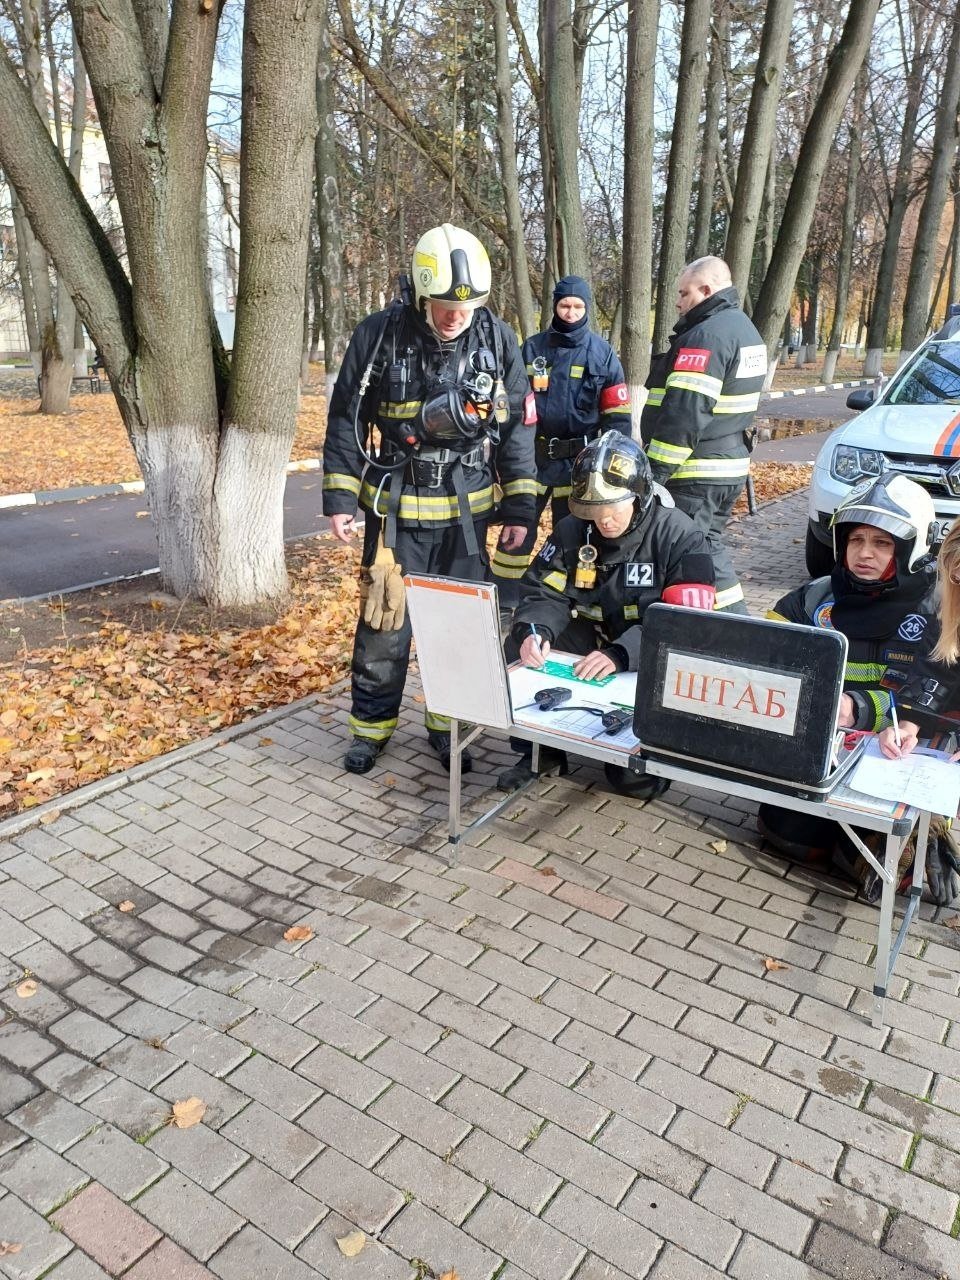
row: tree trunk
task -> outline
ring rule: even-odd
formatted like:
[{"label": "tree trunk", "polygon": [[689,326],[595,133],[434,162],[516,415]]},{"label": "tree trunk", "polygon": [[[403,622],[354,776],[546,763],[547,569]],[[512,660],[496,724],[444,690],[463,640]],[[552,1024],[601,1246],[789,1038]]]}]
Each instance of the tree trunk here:
[{"label": "tree trunk", "polygon": [[706,68],[705,51],[709,35],[710,0],[685,0],[679,60],[676,104],[670,150],[657,281],[657,300],[653,341],[654,351],[661,351],[665,348],[676,317],[674,287],[685,264],[694,166],[696,161],[700,114]]},{"label": "tree trunk", "polygon": [[706,106],[701,153],[701,169],[698,188],[694,232],[690,250],[691,260],[709,254],[716,193],[717,171],[720,148],[719,124],[723,103],[723,66],[729,32],[729,9],[727,0],[720,0],[711,34],[709,67],[706,95]]},{"label": "tree trunk", "polygon": [[908,279],[901,335],[900,363],[923,341],[932,281],[937,240],[950,178],[957,152],[957,117],[960,104],[960,13],[954,12],[941,94],[937,113],[931,165],[927,188],[921,208]]},{"label": "tree trunk", "polygon": [[576,274],[589,281],[592,275],[587,247],[582,205],[578,163],[579,137],[579,118],[576,95],[573,91],[576,81],[573,30],[573,16],[570,0],[544,0],[543,78],[545,102],[553,148],[555,203],[555,221],[560,275]]},{"label": "tree trunk", "polygon": [[822,87],[801,144],[772,260],[759,293],[752,319],[763,337],[771,357],[775,352],[781,326],[789,306],[794,280],[804,252],[823,175],[839,120],[867,51],[880,0],[860,0],[850,7],[840,39],[830,55]]},{"label": "tree trunk", "polygon": [[909,200],[920,98],[926,73],[934,24],[930,25],[922,40],[914,6],[914,49],[905,86],[904,113],[897,164],[889,205],[887,223],[875,285],[863,372],[866,377],[876,377],[881,373],[883,351],[886,345],[903,224]]},{"label": "tree trunk", "polygon": [[952,185],[953,203],[954,212],[951,242],[951,265],[947,301],[948,305],[960,302],[960,164],[955,168]]},{"label": "tree trunk", "polygon": [[11,185],[11,207],[16,241],[17,267],[20,284],[29,352],[36,357],[38,366],[41,340],[30,268],[29,242],[32,238],[33,234],[15,190]]},{"label": "tree trunk", "polygon": [[858,78],[854,99],[849,132],[848,160],[842,221],[841,239],[837,271],[834,315],[824,363],[823,382],[828,383],[834,380],[838,357],[840,352],[848,302],[859,186],[862,142],[861,114],[867,79],[866,68]]},{"label": "tree trunk", "polygon": [[320,248],[320,278],[325,384],[328,405],[346,348],[348,336],[343,296],[343,251],[335,127],[331,86],[333,58],[329,35],[327,0],[321,0],[321,28],[316,80],[316,100],[318,119],[318,130],[315,145],[317,208]]},{"label": "tree trunk", "polygon": [[316,80],[320,35],[320,0],[278,6],[273,0],[247,0],[244,18],[243,97],[240,222],[242,247],[232,376],[224,412],[214,492],[217,569],[211,604],[238,608],[252,599],[282,601],[287,590],[283,537],[284,475],[295,431],[302,317],[300,306],[305,282],[316,125]]},{"label": "tree trunk", "polygon": [[775,142],[777,109],[790,37],[794,0],[768,0],[756,70],[740,154],[735,191],[726,244],[726,257],[735,285],[743,297],[748,292],[753,255],[770,158]]},{"label": "tree trunk", "polygon": [[508,20],[505,0],[490,0],[494,25],[498,135],[501,174],[508,232],[508,245],[514,288],[514,300],[522,334],[525,339],[538,331],[536,314],[529,286],[529,273],[520,196],[512,103],[512,77],[509,59]]},{"label": "tree trunk", "polygon": [[643,398],[643,388],[649,367],[652,240],[652,184],[654,133],[654,97],[657,25],[659,17],[659,0],[629,0],[627,14],[627,64],[625,90],[623,251],[622,256],[622,342],[620,352],[630,393],[635,433],[639,432],[639,411]]}]

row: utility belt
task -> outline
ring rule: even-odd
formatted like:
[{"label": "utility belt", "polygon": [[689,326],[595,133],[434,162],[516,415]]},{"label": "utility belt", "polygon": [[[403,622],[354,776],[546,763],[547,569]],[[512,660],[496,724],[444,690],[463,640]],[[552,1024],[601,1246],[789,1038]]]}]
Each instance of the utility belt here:
[{"label": "utility belt", "polygon": [[597,433],[593,435],[581,435],[573,437],[555,437],[535,436],[535,453],[537,462],[542,462],[576,457],[592,440],[597,438]]},{"label": "utility belt", "polygon": [[[466,453],[451,449],[422,446],[415,451],[402,470],[403,480],[419,488],[437,489],[445,484],[458,464],[465,470],[482,470],[488,461],[489,453],[489,442],[484,438]],[[404,452],[385,441],[380,452],[381,460],[388,465],[399,460]]]}]

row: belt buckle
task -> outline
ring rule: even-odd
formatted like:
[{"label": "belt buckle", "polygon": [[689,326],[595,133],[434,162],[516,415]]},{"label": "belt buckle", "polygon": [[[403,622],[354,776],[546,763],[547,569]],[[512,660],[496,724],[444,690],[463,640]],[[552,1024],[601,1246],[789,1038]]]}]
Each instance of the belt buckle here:
[{"label": "belt buckle", "polygon": [[556,451],[556,447],[563,443],[561,439],[557,437],[548,438],[547,445],[547,457],[551,460],[557,460],[560,456]]}]

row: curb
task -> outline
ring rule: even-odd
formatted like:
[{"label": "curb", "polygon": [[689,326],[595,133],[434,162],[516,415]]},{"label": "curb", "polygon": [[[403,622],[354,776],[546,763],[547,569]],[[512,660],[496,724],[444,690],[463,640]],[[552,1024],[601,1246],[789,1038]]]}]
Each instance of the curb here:
[{"label": "curb", "polygon": [[871,386],[881,380],[877,378],[869,378],[843,382],[838,382],[827,384],[818,384],[810,387],[788,390],[761,392],[761,399],[777,399],[822,393],[828,390],[857,388],[863,386]]},{"label": "curb", "polygon": [[[0,509],[40,505],[49,505],[59,502],[74,501],[144,492],[144,481],[136,481],[105,485],[80,486],[59,490],[39,491],[0,496]],[[319,470],[322,464],[320,458],[308,458],[289,463],[286,467],[287,474]]]}]

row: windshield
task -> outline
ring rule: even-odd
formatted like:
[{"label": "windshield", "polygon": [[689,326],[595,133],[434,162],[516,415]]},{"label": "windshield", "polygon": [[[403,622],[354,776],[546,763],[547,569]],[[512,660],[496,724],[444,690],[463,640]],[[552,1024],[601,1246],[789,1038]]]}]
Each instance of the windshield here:
[{"label": "windshield", "polygon": [[913,405],[960,404],[960,341],[939,343],[929,346],[919,360],[892,391],[887,400],[889,405]]}]

